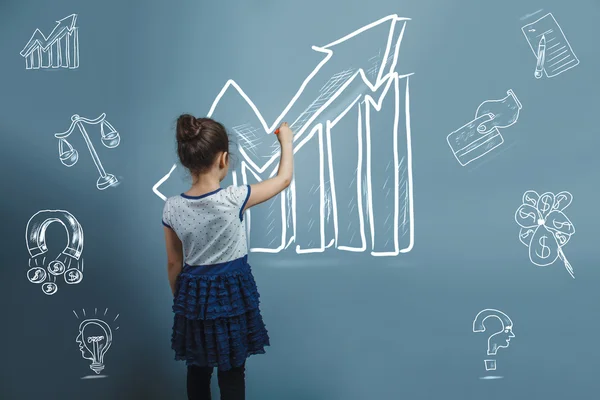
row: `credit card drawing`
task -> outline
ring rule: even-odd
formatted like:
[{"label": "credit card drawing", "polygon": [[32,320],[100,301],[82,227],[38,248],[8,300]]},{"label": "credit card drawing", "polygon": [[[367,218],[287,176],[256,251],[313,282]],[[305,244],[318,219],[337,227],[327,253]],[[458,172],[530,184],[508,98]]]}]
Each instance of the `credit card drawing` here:
[{"label": "credit card drawing", "polygon": [[499,129],[507,128],[517,122],[522,105],[513,90],[509,89],[505,98],[494,100],[486,100],[480,104],[475,113],[475,119],[464,125],[447,136],[447,141],[455,157],[460,164],[464,166],[481,157],[501,145],[504,141]]},{"label": "credit card drawing", "polygon": [[450,134],[447,138],[448,143],[455,157],[460,164],[464,166],[481,157],[501,145],[504,141],[502,136],[496,126],[484,134],[479,133],[477,127],[482,123],[490,120],[490,116],[485,114],[471,121]]}]

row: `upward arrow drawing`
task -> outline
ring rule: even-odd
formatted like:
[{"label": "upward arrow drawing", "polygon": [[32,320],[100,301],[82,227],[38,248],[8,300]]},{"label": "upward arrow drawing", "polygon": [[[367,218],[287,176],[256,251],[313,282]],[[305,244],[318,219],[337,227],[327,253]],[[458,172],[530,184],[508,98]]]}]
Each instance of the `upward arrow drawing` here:
[{"label": "upward arrow drawing", "polygon": [[[284,118],[290,122],[295,133],[294,142],[300,140],[309,130],[314,121],[359,77],[371,91],[378,91],[394,71],[397,63],[399,50],[406,23],[409,19],[393,14],[380,19],[324,46],[312,46],[314,50],[325,56],[304,80],[295,94],[280,114],[272,123],[268,124],[258,108],[234,80],[228,80],[215,99],[207,115],[220,121],[234,132],[238,143],[238,148],[244,159],[256,172],[262,173],[278,159],[278,148],[273,146],[277,139],[271,134]],[[158,187],[167,180],[177,166],[173,165],[170,171],[154,185],[153,192],[165,201],[165,196],[158,191]],[[376,57],[356,57],[367,50],[370,56],[379,53]],[[385,46],[373,48],[373,43],[381,43]],[[382,35],[381,39],[374,38],[377,34]],[[295,146],[297,152],[301,146]],[[226,107],[218,106],[226,103]]]},{"label": "upward arrow drawing", "polygon": [[75,26],[77,14],[72,14],[64,18],[56,21],[57,24],[47,38],[39,29],[36,29],[26,45],[20,53],[24,57],[38,44],[45,51],[54,41],[57,38],[66,30],[72,30]]}]

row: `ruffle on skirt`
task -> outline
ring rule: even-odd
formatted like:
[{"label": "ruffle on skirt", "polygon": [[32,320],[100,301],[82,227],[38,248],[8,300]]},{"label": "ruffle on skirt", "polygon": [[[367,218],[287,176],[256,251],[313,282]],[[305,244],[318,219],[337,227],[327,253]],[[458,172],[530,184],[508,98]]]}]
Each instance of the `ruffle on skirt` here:
[{"label": "ruffle on skirt", "polygon": [[258,309],[260,296],[257,290],[256,284],[246,257],[226,263],[204,266],[186,266],[178,278],[176,294],[173,308],[174,312],[193,320],[208,320],[225,317],[239,316],[249,310]]},{"label": "ruffle on skirt", "polygon": [[172,345],[176,360],[184,360],[189,365],[210,366],[225,370],[239,366],[251,355],[265,353],[264,347],[269,345],[269,337],[259,309],[259,294],[246,256],[228,263],[204,266],[185,266],[178,279],[173,308],[175,314],[172,338]]},{"label": "ruffle on skirt", "polygon": [[180,315],[175,315],[172,344],[176,360],[182,360],[191,365],[218,367],[219,370],[227,370],[242,365],[250,355],[265,353],[264,347],[269,345],[268,333],[258,310],[253,310],[243,315],[213,320],[190,320]]}]

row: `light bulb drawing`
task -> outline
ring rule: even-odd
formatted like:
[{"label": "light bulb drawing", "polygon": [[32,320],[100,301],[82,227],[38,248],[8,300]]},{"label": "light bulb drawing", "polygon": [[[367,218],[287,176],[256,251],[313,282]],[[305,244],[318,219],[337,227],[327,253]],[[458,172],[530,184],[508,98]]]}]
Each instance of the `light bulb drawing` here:
[{"label": "light bulb drawing", "polygon": [[[76,338],[82,357],[87,360],[91,361],[89,368],[96,374],[82,377],[82,379],[99,378],[107,377],[99,374],[105,369],[105,355],[112,345],[113,337],[111,326],[104,320],[98,317],[98,312],[96,307],[93,317],[87,318],[81,321],[78,328],[78,334]],[[109,308],[106,308],[102,317],[106,316]],[[74,309],[73,314],[79,319],[81,319]],[[112,322],[114,323],[118,319],[119,315],[118,313]],[[87,317],[85,310],[82,310],[82,316]],[[119,326],[114,329],[118,330]]]},{"label": "light bulb drawing", "polygon": [[75,128],[79,129],[85,141],[94,163],[100,175],[96,183],[97,189],[102,190],[118,184],[118,179],[112,174],[106,173],[102,164],[85,128],[84,123],[92,125],[100,124],[101,141],[104,146],[110,149],[117,147],[120,142],[120,135],[116,130],[106,119],[106,114],[102,113],[97,119],[90,119],[84,118],[76,114],[71,117],[71,125],[67,131],[53,135],[59,140],[58,146],[59,152],[59,158],[62,164],[70,168],[78,162],[78,152],[66,139],[74,132]]},{"label": "light bulb drawing", "polygon": [[[81,258],[83,250],[84,238],[82,226],[70,212],[63,210],[41,210],[34,214],[29,220],[26,227],[26,244],[30,256],[27,277],[30,282],[36,284],[41,284],[42,291],[47,295],[53,295],[58,291],[57,278],[62,275],[64,280],[68,284],[76,284],[81,282],[83,278],[83,259]],[[46,254],[49,250],[46,241],[46,229],[54,222],[61,224],[65,228],[67,235],[67,243],[65,248],[53,259],[46,264]]]}]

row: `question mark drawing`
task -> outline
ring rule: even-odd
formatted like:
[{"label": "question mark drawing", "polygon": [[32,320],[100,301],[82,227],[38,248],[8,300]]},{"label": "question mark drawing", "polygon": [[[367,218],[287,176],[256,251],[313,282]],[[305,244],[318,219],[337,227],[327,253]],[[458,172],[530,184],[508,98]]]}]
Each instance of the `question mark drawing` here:
[{"label": "question mark drawing", "polygon": [[[26,242],[28,251],[30,255],[29,264],[30,268],[27,273],[29,281],[36,284],[42,284],[42,291],[48,295],[54,294],[58,289],[56,283],[56,277],[62,274],[66,283],[71,284],[79,283],[82,279],[83,261],[81,257],[83,250],[83,230],[81,225],[72,214],[64,210],[40,210],[29,219],[26,229]],[[67,235],[67,245],[57,257],[46,265],[45,257],[39,262],[41,256],[48,252],[48,248],[46,244],[46,231],[49,225],[57,221],[65,228]],[[75,265],[71,266],[74,260]]]},{"label": "question mark drawing", "polygon": [[[503,328],[490,336],[488,339],[487,356],[495,356],[499,348],[505,348],[509,347],[511,338],[515,337],[513,330],[513,322],[504,312],[494,309],[484,309],[477,314],[473,322],[473,332],[477,333],[486,332],[485,323],[486,320],[493,317],[499,319],[502,324]],[[496,370],[496,360],[492,359],[484,359],[486,371]]]}]

